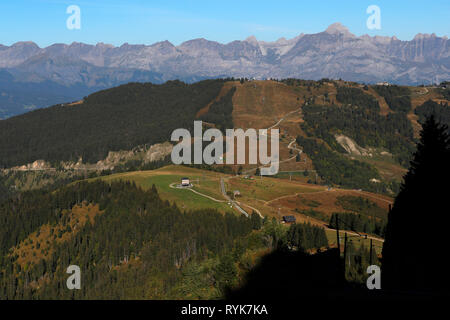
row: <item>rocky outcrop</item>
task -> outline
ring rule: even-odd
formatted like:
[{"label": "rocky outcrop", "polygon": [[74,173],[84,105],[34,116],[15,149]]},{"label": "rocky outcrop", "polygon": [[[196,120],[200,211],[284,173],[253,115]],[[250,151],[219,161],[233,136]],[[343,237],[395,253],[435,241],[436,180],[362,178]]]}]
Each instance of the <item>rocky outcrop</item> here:
[{"label": "rocky outcrop", "polygon": [[144,160],[145,163],[147,163],[164,159],[164,158],[172,152],[173,146],[170,142],[166,142],[165,143],[152,145],[145,153]]},{"label": "rocky outcrop", "polygon": [[336,134],[335,137],[336,140],[347,152],[348,153],[352,155],[362,156],[366,156],[371,157],[372,153],[367,149],[360,147],[355,141],[348,137],[344,135],[340,134],[340,135]]},{"label": "rocky outcrop", "polygon": [[[148,163],[164,159],[164,158],[170,154],[173,148],[172,144],[168,142],[163,142],[165,143],[154,144],[147,149],[142,147],[138,147],[130,151],[110,151],[105,159],[101,160],[94,164],[84,163],[81,158],[76,162],[61,162],[60,167],[65,170],[90,170],[94,171],[111,170],[116,166],[125,163],[130,160],[137,160],[143,163]],[[57,170],[51,164],[43,160],[37,160],[32,163],[7,169],[4,171],[34,171]]]},{"label": "rocky outcrop", "polygon": [[47,162],[43,160],[37,160],[32,163],[25,165],[15,167],[11,168],[12,170],[19,171],[32,171],[47,170],[52,168],[50,164]]}]

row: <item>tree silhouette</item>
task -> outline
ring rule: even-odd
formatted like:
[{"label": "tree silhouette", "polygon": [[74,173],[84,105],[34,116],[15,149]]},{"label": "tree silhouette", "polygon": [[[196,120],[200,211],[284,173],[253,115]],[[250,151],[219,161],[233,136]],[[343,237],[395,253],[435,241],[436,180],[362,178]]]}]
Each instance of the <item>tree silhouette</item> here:
[{"label": "tree silhouette", "polygon": [[450,140],[448,126],[439,124],[435,119],[433,115],[426,119],[421,132],[421,138],[417,146],[417,150],[411,163],[393,207],[389,215],[382,255],[382,285],[384,289],[421,292],[429,291],[436,292],[446,289],[448,282],[445,268],[447,259],[447,229],[449,225],[448,207],[446,208],[448,189],[445,185],[449,180],[450,148]]}]

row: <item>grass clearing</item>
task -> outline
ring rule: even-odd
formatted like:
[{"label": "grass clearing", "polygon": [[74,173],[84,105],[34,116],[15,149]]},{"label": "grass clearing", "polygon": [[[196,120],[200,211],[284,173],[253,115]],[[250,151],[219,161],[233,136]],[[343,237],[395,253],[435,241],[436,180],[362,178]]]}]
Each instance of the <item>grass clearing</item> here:
[{"label": "grass clearing", "polygon": [[145,189],[151,188],[154,183],[162,199],[174,202],[182,209],[197,209],[214,208],[223,213],[231,210],[226,203],[218,202],[211,200],[186,189],[170,188],[171,183],[180,184],[183,177],[188,177],[194,186],[193,189],[199,192],[219,200],[224,200],[221,194],[220,187],[220,178],[227,175],[211,171],[201,170],[184,166],[179,166],[171,165],[160,169],[145,171],[139,171],[115,174],[109,176],[101,177],[102,180],[107,181],[121,180],[134,182],[139,186]]},{"label": "grass clearing", "polygon": [[270,201],[277,198],[298,193],[312,193],[325,190],[325,187],[321,186],[311,185],[299,183],[295,181],[290,181],[286,179],[271,178],[263,177],[262,180],[259,176],[252,179],[246,179],[242,177],[234,177],[227,180],[227,190],[239,190],[243,197],[259,199],[265,201]]}]

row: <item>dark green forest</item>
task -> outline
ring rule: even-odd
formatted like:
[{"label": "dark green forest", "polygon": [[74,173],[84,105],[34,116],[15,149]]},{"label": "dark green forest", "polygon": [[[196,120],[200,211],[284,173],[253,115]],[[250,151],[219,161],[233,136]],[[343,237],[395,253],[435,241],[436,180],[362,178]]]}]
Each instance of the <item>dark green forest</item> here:
[{"label": "dark green forest", "polygon": [[324,143],[318,141],[314,138],[306,138],[299,135],[296,140],[297,144],[302,147],[304,152],[310,157],[313,162],[314,166],[322,180],[322,184],[331,185],[336,185],[352,189],[361,189],[372,192],[389,194],[398,192],[399,184],[396,180],[388,181],[383,181],[376,183],[369,181],[374,178],[380,180],[380,175],[377,169],[373,166],[365,162],[354,160],[333,150]]},{"label": "dark green forest", "polygon": [[298,136],[297,139],[297,144],[302,147],[304,151],[312,160],[317,171],[326,184],[334,184],[349,188],[362,188],[366,190],[376,190],[377,186],[370,182],[370,179],[375,178],[379,178],[379,173],[375,168],[364,162],[349,159],[342,155],[330,149],[322,143],[317,142],[315,139]]},{"label": "dark green forest", "polygon": [[381,208],[374,202],[366,198],[358,196],[350,196],[346,195],[337,197],[336,204],[340,206],[345,210],[350,211],[356,213],[362,213],[367,216],[376,218],[381,219],[387,219],[387,214],[385,210]]},{"label": "dark green forest", "polygon": [[[51,193],[40,191],[27,192],[0,203],[0,229],[0,299],[17,299],[158,299],[196,297],[204,298],[219,297],[229,288],[239,283],[239,270],[250,270],[252,265],[248,259],[248,250],[288,245],[296,247],[304,251],[314,248],[328,247],[324,229],[308,225],[292,225],[287,231],[275,220],[263,222],[255,212],[250,219],[229,213],[223,215],[211,209],[183,212],[176,205],[160,199],[155,187],[145,191],[128,182],[116,182],[109,184],[94,179],[94,182],[80,182],[69,185]],[[45,224],[56,227],[59,223],[69,220],[68,212],[73,206],[97,202],[102,213],[96,216],[93,223],[88,221],[76,232],[66,227],[65,232],[74,233],[65,241],[56,243],[54,239],[62,236],[60,231],[48,239],[52,244],[52,251],[41,258],[38,263],[22,265],[17,262],[18,256],[13,254],[11,249]],[[81,267],[83,285],[81,290],[68,290],[64,284],[68,276],[65,271],[72,263]]]},{"label": "dark green forest", "polygon": [[[357,214],[353,213],[344,212],[342,213],[333,213],[330,219],[329,224],[330,228],[336,229],[337,225],[341,229],[354,231],[377,235],[383,237],[385,232],[386,225],[386,221],[366,216],[361,214]],[[339,225],[337,224],[337,220],[339,221]]]},{"label": "dark green forest", "polygon": [[376,112],[378,112],[380,108],[377,100],[372,96],[363,92],[360,88],[344,87],[338,87],[336,97],[337,100],[342,103],[345,104],[367,108]]},{"label": "dark green forest", "polygon": [[187,84],[180,81],[169,81],[161,85],[156,85],[149,83],[131,83],[114,88],[97,92],[86,97],[83,103],[78,105],[59,105],[30,112],[26,114],[0,121],[0,168],[29,163],[42,158],[56,164],[64,160],[78,161],[81,156],[84,162],[94,163],[100,159],[104,159],[109,151],[129,150],[139,145],[151,144],[166,141],[175,128],[192,128],[197,111],[212,101],[219,93],[225,80],[206,80],[192,84]]},{"label": "dark green forest", "polygon": [[338,226],[337,221],[338,220],[340,229],[349,230],[373,234],[384,237],[385,230],[387,222],[387,212],[375,203],[366,198],[346,195],[337,197],[336,204],[342,207],[347,212],[337,213],[333,213],[329,221],[329,226],[334,229]]},{"label": "dark green forest", "polygon": [[450,83],[448,82],[446,82],[446,86],[447,86],[445,89],[443,88],[440,89],[440,93],[441,93],[444,99],[449,100],[450,100]]},{"label": "dark green forest", "polygon": [[199,118],[202,120],[210,123],[214,123],[218,129],[225,133],[225,130],[234,128],[232,117],[233,106],[232,102],[232,98],[237,88],[233,87],[228,91],[226,95],[222,97],[219,101],[215,101],[210,107],[207,113]]},{"label": "dark green forest", "polygon": [[324,140],[335,150],[343,152],[343,148],[337,143],[334,134],[343,134],[355,140],[361,147],[373,147],[384,148],[393,154],[399,163],[406,166],[408,163],[414,150],[413,132],[411,124],[404,114],[400,113],[389,114],[386,116],[379,115],[379,112],[366,107],[344,105],[340,107],[334,106],[308,105],[303,107],[305,123],[301,126],[309,136],[316,136]]},{"label": "dark green forest", "polygon": [[308,224],[292,224],[288,230],[286,236],[286,241],[288,245],[304,252],[311,249],[315,248],[328,247],[328,242],[324,228]]},{"label": "dark green forest", "polygon": [[[156,288],[163,291],[152,297],[164,297],[181,276],[179,269],[189,261],[200,261],[209,257],[226,253],[233,248],[235,240],[250,233],[253,229],[254,223],[249,219],[231,214],[222,215],[212,209],[192,212],[182,212],[176,206],[160,200],[155,187],[145,192],[133,184],[120,182],[109,184],[97,181],[91,183],[83,182],[65,187],[52,194],[35,191],[5,202],[0,206],[1,228],[1,273],[0,298],[70,298],[73,293],[76,298],[119,298],[152,296],[147,292],[143,292],[146,285],[149,290],[153,287],[148,282],[161,281],[162,285]],[[23,269],[15,262],[17,257],[9,255],[9,248],[16,245],[43,224],[54,225],[65,218],[63,209],[71,209],[74,205],[83,203],[98,203],[103,214],[96,216],[94,224],[87,223],[68,241],[58,244],[52,254],[36,264]],[[66,289],[64,279],[68,279],[64,270],[71,264],[79,265],[83,272],[83,290],[74,292]],[[46,277],[45,283],[40,290],[30,284]],[[125,266],[124,272],[117,272],[124,261],[130,261],[129,266]]]},{"label": "dark green forest", "polygon": [[446,104],[440,104],[435,102],[431,100],[428,100],[422,104],[415,109],[415,114],[419,115],[419,122],[424,123],[427,117],[433,115],[437,121],[450,127],[450,107]]},{"label": "dark green forest", "polygon": [[383,86],[385,85],[377,85],[373,86],[374,90],[385,99],[386,103],[389,105],[390,109],[396,112],[406,113],[411,110],[411,99],[410,94],[411,94],[410,90],[406,87],[399,86],[395,85]]}]

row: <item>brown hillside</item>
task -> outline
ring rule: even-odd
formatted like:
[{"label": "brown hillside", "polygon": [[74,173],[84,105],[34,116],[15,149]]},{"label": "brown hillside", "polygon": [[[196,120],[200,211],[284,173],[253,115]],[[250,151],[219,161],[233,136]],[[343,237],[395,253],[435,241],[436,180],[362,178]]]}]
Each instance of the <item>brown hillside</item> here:
[{"label": "brown hillside", "polygon": [[238,84],[236,92],[233,97],[233,120],[236,128],[253,128],[257,129],[264,128],[268,128],[278,121],[286,114],[300,108],[303,102],[301,95],[296,93],[293,88],[281,83],[273,81],[250,81],[242,84]]}]

